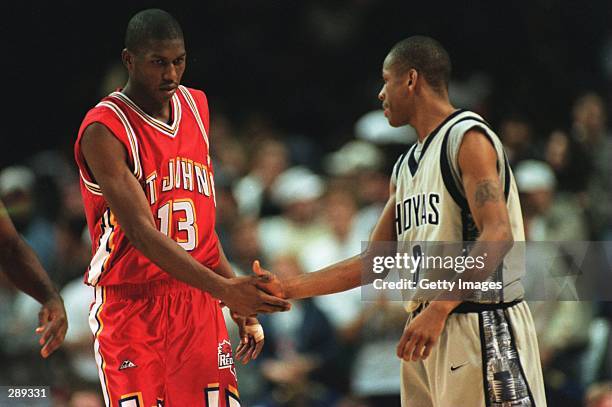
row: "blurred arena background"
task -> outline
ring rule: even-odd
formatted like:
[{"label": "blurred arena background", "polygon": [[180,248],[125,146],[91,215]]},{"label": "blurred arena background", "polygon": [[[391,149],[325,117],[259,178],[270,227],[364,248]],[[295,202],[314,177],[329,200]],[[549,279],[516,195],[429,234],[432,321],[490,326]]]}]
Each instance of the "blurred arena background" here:
[{"label": "blurred arena background", "polygon": [[[120,61],[125,26],[132,15],[142,8],[160,7],[172,13],[183,26],[189,58],[183,84],[205,90],[209,98],[218,210],[218,234],[237,271],[248,273],[254,257],[279,274],[304,273],[359,252],[388,195],[389,172],[397,156],[416,139],[411,129],[389,129],[376,96],[382,84],[380,73],[383,58],[394,43],[412,34],[427,34],[443,42],[454,64],[450,93],[455,106],[471,109],[489,119],[505,144],[521,193],[528,240],[539,241],[612,240],[612,133],[609,118],[612,113],[612,2],[601,0],[585,2],[538,0],[527,2],[421,2],[360,0],[316,1],[221,1],[172,3],[132,1],[128,3],[26,2],[8,5],[2,22],[5,40],[4,79],[7,106],[0,157],[0,193],[21,233],[32,245],[64,296],[70,327],[65,346],[47,362],[39,359],[34,331],[38,309],[37,303],[14,290],[0,275],[0,385],[51,385],[56,406],[91,407],[102,405],[87,318],[91,293],[81,280],[90,256],[72,148],[82,116],[103,96],[124,84],[125,76]],[[296,302],[293,312],[261,318],[267,335],[263,356],[238,371],[244,406],[393,406],[399,401],[399,361],[393,354],[406,318],[400,304],[381,299],[375,303],[361,302],[359,289],[344,294]],[[612,303],[566,302],[533,304],[550,406],[609,406],[612,401]]]}]

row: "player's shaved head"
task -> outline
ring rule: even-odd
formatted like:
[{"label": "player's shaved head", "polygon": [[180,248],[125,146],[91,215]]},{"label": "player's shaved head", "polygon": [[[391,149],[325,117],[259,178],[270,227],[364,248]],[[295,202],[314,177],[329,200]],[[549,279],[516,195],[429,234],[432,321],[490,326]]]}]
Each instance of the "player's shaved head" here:
[{"label": "player's shaved head", "polygon": [[139,12],[132,17],[128,24],[125,37],[125,47],[131,52],[137,53],[143,50],[153,41],[174,40],[178,39],[183,40],[183,32],[177,20],[167,12],[160,9],[148,9]]},{"label": "player's shaved head", "polygon": [[390,68],[395,70],[396,73],[401,74],[411,69],[415,69],[418,73],[424,77],[427,82],[433,89],[439,93],[446,93],[447,91],[451,73],[451,63],[448,53],[440,43],[432,38],[424,36],[412,36],[397,43],[390,51],[385,61],[385,65]]}]

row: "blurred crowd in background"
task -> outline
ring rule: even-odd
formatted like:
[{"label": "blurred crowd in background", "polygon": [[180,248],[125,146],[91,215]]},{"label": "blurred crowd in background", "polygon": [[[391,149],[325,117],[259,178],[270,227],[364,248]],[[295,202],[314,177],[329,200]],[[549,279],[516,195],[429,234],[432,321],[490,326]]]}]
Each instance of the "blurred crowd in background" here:
[{"label": "blurred crowd in background", "polygon": [[[612,33],[605,34],[605,14],[594,6],[578,15],[549,8],[548,2],[534,2],[516,23],[527,30],[504,35],[507,59],[488,55],[486,45],[471,53],[448,33],[457,29],[449,17],[428,31],[425,23],[412,22],[413,27],[403,28],[401,14],[392,12],[399,2],[343,1],[353,7],[352,12],[319,1],[305,2],[294,10],[277,4],[286,17],[282,22],[254,10],[266,2],[209,6],[210,38],[223,37],[228,59],[209,60],[206,52],[219,53],[212,40],[194,36],[199,28],[184,8],[175,13],[184,24],[190,57],[185,84],[206,90],[211,108],[211,142],[217,201],[217,231],[227,255],[238,274],[250,273],[253,259],[282,276],[307,273],[360,252],[388,197],[390,171],[398,156],[417,139],[411,128],[389,128],[376,100],[381,62],[390,45],[415,31],[439,38],[449,49],[457,70],[449,90],[455,106],[474,110],[490,120],[504,144],[520,191],[527,241],[567,241],[612,240],[612,131],[608,118],[612,112]],[[66,100],[48,108],[70,124],[54,128],[65,133],[58,139],[33,140],[33,149],[20,149],[13,157],[5,151],[0,172],[0,195],[19,231],[32,246],[64,297],[70,328],[64,345],[49,361],[39,358],[35,333],[38,303],[11,287],[0,275],[0,384],[52,385],[57,406],[97,407],[102,405],[87,313],[94,293],[82,281],[92,253],[81,203],[78,175],[70,151],[82,115],[101,97],[125,83],[125,73],[119,64],[74,71],[75,80],[66,82]],[[359,288],[342,294],[294,302],[292,312],[260,317],[266,333],[265,349],[259,359],[237,369],[242,399],[247,406],[388,406],[399,405],[400,363],[394,352],[406,319],[402,304],[381,298],[376,302],[362,302]],[[531,303],[537,327],[549,405],[603,407],[612,402],[612,303],[562,301]],[[125,22],[132,13],[126,12],[124,21],[119,21],[110,45],[83,35],[100,48],[82,48],[79,59],[117,61]],[[501,28],[513,25],[489,7],[485,10],[473,7],[461,11],[479,16],[486,26],[469,27],[461,33],[476,39],[489,29],[498,34],[488,16],[498,17]],[[217,18],[225,7],[242,10],[233,16],[241,23],[226,29]],[[565,43],[557,38],[562,26],[582,28],[582,38],[568,34]],[[23,131],[37,133],[44,120],[24,120]],[[42,21],[49,5],[42,5],[31,14],[34,22]],[[395,31],[368,24],[368,18],[377,17]],[[526,49],[518,41],[524,35],[537,37]],[[228,317],[228,328],[236,345],[236,328]],[[580,47],[584,38],[594,47],[588,52]],[[318,55],[310,68],[303,55]],[[364,38],[375,38],[379,29],[382,35],[362,48]],[[247,80],[254,91],[231,82]],[[256,25],[248,13],[263,17]],[[546,13],[552,13],[558,20],[546,19]],[[592,26],[579,23],[593,18]],[[101,15],[112,21],[108,10]]]}]

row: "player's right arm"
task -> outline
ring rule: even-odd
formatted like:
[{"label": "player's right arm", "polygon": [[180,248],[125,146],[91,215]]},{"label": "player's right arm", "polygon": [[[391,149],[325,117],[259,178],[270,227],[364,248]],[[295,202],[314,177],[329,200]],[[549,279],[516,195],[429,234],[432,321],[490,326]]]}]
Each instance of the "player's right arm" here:
[{"label": "player's right arm", "polygon": [[107,127],[99,123],[93,123],[84,131],[81,141],[81,150],[90,171],[101,189],[105,199],[131,244],[154,263],[175,278],[202,290],[207,291],[241,315],[250,315],[261,312],[272,312],[286,310],[291,306],[287,301],[271,296],[257,289],[255,285],[257,278],[249,277],[241,277],[226,279],[198,262],[175,242],[157,230],[156,224],[141,186],[129,169],[126,149]]},{"label": "player's right arm", "polygon": [[[362,273],[363,263],[374,242],[396,241],[395,229],[395,192],[392,187],[390,196],[376,225],[370,237],[370,244],[366,252],[350,258],[315,272],[305,273],[295,277],[281,280],[270,273],[262,269],[256,260],[254,270],[256,274],[267,277],[269,282],[258,281],[257,286],[281,298],[296,299],[331,294],[340,292],[371,283],[370,279],[362,279]],[[377,278],[382,277],[378,274]]]}]

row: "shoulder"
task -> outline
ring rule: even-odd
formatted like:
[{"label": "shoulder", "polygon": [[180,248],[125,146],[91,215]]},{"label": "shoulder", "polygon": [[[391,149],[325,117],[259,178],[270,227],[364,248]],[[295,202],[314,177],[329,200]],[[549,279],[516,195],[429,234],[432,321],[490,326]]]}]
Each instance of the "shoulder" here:
[{"label": "shoulder", "polygon": [[451,125],[449,135],[450,139],[461,139],[465,135],[473,131],[479,132],[485,136],[490,136],[494,134],[489,123],[476,113],[469,111],[465,111],[455,123]]},{"label": "shoulder", "polygon": [[114,132],[118,129],[123,128],[122,116],[126,120],[120,106],[107,98],[105,98],[87,112],[81,124],[80,133],[83,133],[91,125],[97,123],[101,123]]},{"label": "shoulder", "polygon": [[467,111],[460,120],[455,123],[450,129],[447,142],[448,143],[447,152],[448,156],[452,161],[456,161],[459,154],[463,154],[464,150],[473,150],[480,151],[487,150],[496,151],[501,147],[501,143],[495,133],[484,119],[476,113]]},{"label": "shoulder", "polygon": [[200,109],[204,106],[207,110],[208,105],[208,101],[205,92],[201,90],[180,85],[179,89],[180,89],[183,94],[186,98],[190,98],[194,100]]}]

